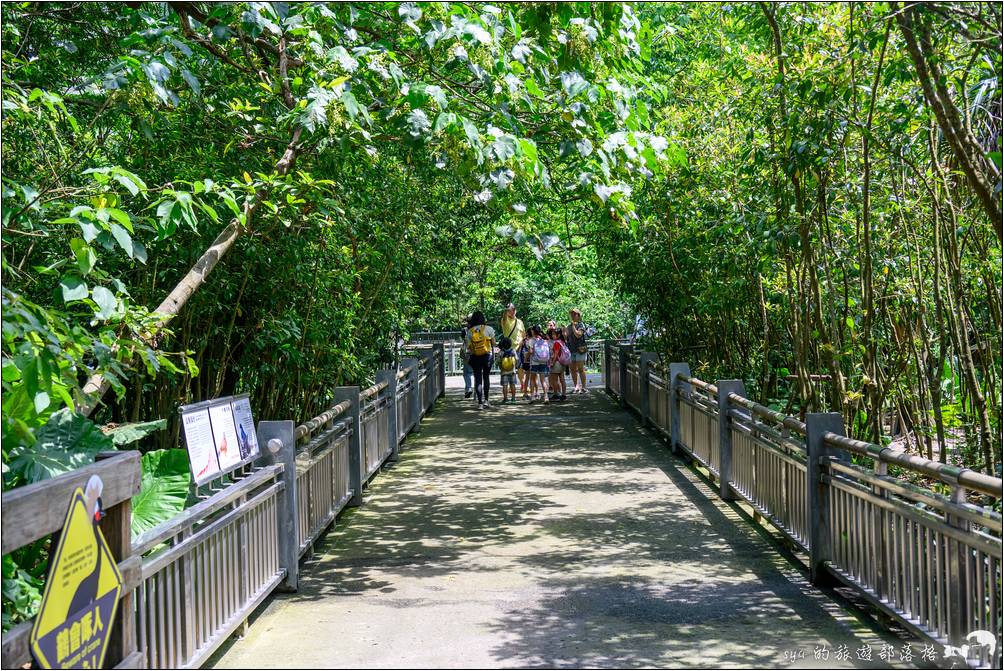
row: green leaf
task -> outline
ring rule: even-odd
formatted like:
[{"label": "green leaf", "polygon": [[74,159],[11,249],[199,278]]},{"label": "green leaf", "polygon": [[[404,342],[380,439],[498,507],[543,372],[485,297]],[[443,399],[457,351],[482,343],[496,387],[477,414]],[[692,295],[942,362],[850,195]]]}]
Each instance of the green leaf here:
[{"label": "green leaf", "polygon": [[171,519],[184,510],[191,480],[188,457],[186,451],[181,449],[168,449],[149,452],[143,455],[141,463],[142,471],[141,490],[132,500],[132,531],[134,535],[141,533]]},{"label": "green leaf", "polygon": [[84,276],[90,273],[97,261],[97,257],[94,251],[83,239],[77,238],[73,238],[70,242],[71,249],[76,259],[78,267]]},{"label": "green leaf", "polygon": [[122,249],[127,253],[130,258],[134,258],[134,249],[132,239],[128,232],[121,226],[117,224],[111,224],[111,233]]},{"label": "green leaf", "polygon": [[111,319],[115,312],[117,305],[117,301],[115,296],[108,288],[101,286],[96,286],[92,291],[92,298],[97,305],[98,309],[96,316],[98,319],[105,320]]},{"label": "green leaf", "polygon": [[106,435],[110,436],[115,446],[118,447],[137,441],[154,432],[165,429],[167,425],[167,419],[161,419],[153,421],[123,424],[105,431]]},{"label": "green leaf", "polygon": [[64,302],[69,302],[77,300],[82,300],[88,296],[88,288],[82,279],[74,275],[68,275],[61,278],[60,285]]},{"label": "green leaf", "polygon": [[21,474],[28,483],[38,482],[92,463],[97,452],[113,449],[112,440],[101,432],[94,423],[84,416],[63,408],[54,413],[36,433],[36,443],[31,446],[20,446],[12,452],[11,469]]}]

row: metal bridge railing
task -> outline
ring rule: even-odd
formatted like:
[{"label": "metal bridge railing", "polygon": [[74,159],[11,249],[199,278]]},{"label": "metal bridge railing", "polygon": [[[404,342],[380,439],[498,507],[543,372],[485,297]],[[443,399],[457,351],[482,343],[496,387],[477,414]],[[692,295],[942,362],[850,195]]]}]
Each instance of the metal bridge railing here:
[{"label": "metal bridge railing", "polygon": [[386,462],[397,460],[402,440],[417,427],[444,390],[443,346],[425,347],[418,357],[403,360],[399,369],[377,371],[375,384],[367,388],[341,387],[336,390],[331,408],[298,426],[291,421],[262,421],[257,435],[264,454],[259,461],[207,486],[204,499],[175,518],[133,539],[131,553],[140,557],[133,611],[138,639],[138,652],[147,668],[197,668],[232,634],[247,627],[247,617],[274,589],[297,590],[299,558],[308,553],[345,507],[363,504],[362,491]]},{"label": "metal bridge railing", "polygon": [[[706,468],[724,499],[744,501],[807,555],[813,583],[840,582],[852,588],[912,632],[939,645],[962,646],[973,631],[999,632],[1002,622],[1002,517],[997,510],[1003,492],[1001,479],[846,437],[840,413],[810,413],[805,423],[748,399],[741,380],[721,380],[714,385],[692,377],[687,363],[660,364],[656,354],[635,351],[632,346],[608,340],[603,355],[607,391],[666,438],[673,448]],[[970,646],[970,665],[1000,667],[1000,650],[990,660],[986,647]]]}]

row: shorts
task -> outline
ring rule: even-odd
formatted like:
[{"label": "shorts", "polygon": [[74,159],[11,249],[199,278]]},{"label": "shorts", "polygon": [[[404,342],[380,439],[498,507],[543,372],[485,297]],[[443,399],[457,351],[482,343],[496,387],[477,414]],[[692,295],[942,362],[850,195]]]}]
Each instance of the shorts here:
[{"label": "shorts", "polygon": [[586,353],[581,354],[577,353],[572,353],[571,358],[572,362],[586,362],[588,354]]},{"label": "shorts", "polygon": [[508,373],[502,373],[500,383],[502,386],[509,385],[515,385],[515,380],[516,376],[514,372]]},{"label": "shorts", "polygon": [[530,369],[532,373],[545,374],[549,374],[549,364],[531,364]]},{"label": "shorts", "polygon": [[566,372],[566,368],[563,364],[557,363],[551,368],[550,373],[556,375],[562,375]]}]

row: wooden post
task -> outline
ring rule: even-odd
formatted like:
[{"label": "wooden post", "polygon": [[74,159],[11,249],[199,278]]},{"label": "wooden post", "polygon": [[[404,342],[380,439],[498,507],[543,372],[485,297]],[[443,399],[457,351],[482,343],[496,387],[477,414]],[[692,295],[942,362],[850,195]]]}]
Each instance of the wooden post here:
[{"label": "wooden post", "polygon": [[732,480],[732,429],[733,419],[730,413],[731,407],[728,397],[731,392],[745,397],[745,389],[742,380],[718,380],[717,384],[718,390],[718,417],[720,458],[719,471],[719,492],[722,500],[733,501],[737,498],[731,484]]},{"label": "wooden post", "polygon": [[817,586],[832,584],[833,578],[826,570],[825,563],[832,558],[830,500],[830,486],[821,479],[824,468],[823,460],[834,457],[840,460],[849,462],[849,457],[846,451],[828,445],[823,439],[824,434],[829,433],[844,436],[844,428],[841,413],[809,413],[806,418],[807,476],[807,487],[810,554],[810,581]]},{"label": "wooden post", "polygon": [[[113,668],[121,663],[130,668],[141,666],[137,657],[138,645],[136,626],[136,616],[134,611],[135,589],[123,589],[108,642],[104,663],[107,668]],[[119,564],[132,557],[131,498],[125,498],[119,503],[108,508],[99,526],[115,562]],[[112,458],[121,453],[114,452],[102,452],[95,457],[96,462]],[[21,522],[27,523],[28,519]]]},{"label": "wooden post", "polygon": [[283,467],[281,478],[284,490],[277,500],[279,564],[281,568],[285,569],[286,575],[280,587],[283,591],[294,592],[298,590],[299,545],[298,504],[295,427],[292,420],[259,421],[257,431],[258,441],[263,453],[261,460],[266,464],[282,463]]},{"label": "wooden post", "polygon": [[654,425],[651,414],[650,403],[650,369],[652,364],[658,361],[658,355],[654,353],[642,351],[639,356],[639,364],[640,412],[643,425]]},{"label": "wooden post", "polygon": [[348,505],[355,508],[363,504],[363,486],[366,480],[365,467],[365,460],[362,450],[363,446],[361,431],[360,406],[360,388],[356,386],[344,386],[335,389],[333,399],[336,404],[347,400],[351,404],[342,421],[348,422],[349,475],[349,485],[353,493]]},{"label": "wooden post", "polygon": [[419,378],[419,362],[417,358],[404,358],[401,362],[402,369],[406,370],[411,384],[411,390],[407,398],[409,409],[409,425],[406,429],[406,433],[409,432],[420,433],[420,423],[421,416]]},{"label": "wooden post", "polygon": [[668,372],[669,376],[668,385],[668,390],[671,442],[671,448],[675,454],[682,454],[680,426],[680,394],[690,394],[692,389],[690,384],[679,379],[680,377],[691,378],[689,363],[670,363]]},{"label": "wooden post", "polygon": [[388,420],[388,439],[391,444],[391,453],[387,460],[392,461],[398,461],[400,453],[400,442],[398,438],[399,435],[397,405],[397,369],[384,369],[376,372],[376,382],[381,383],[386,382],[387,386],[383,393],[386,394],[390,404],[387,415]]}]

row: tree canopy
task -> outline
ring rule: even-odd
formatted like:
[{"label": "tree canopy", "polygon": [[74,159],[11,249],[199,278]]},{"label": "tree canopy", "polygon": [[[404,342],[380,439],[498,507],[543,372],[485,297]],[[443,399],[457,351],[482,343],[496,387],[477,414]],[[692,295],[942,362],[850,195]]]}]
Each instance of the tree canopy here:
[{"label": "tree canopy", "polygon": [[[653,348],[668,359],[689,360],[704,376],[746,377],[759,396],[797,414],[829,407],[842,412],[855,435],[874,440],[909,437],[908,448],[993,472],[1001,433],[1001,14],[994,3],[672,3],[41,3],[5,4],[3,18],[3,443],[5,488],[60,471],[106,445],[93,428],[152,422],[144,448],[178,445],[177,404],[248,391],[260,417],[308,417],[328,403],[332,386],[361,379],[393,358],[395,338],[413,328],[451,328],[475,305],[492,313],[513,298],[533,317],[555,316],[578,304],[605,335],[624,336],[641,317]],[[48,440],[57,427],[74,427],[69,443]]]}]

